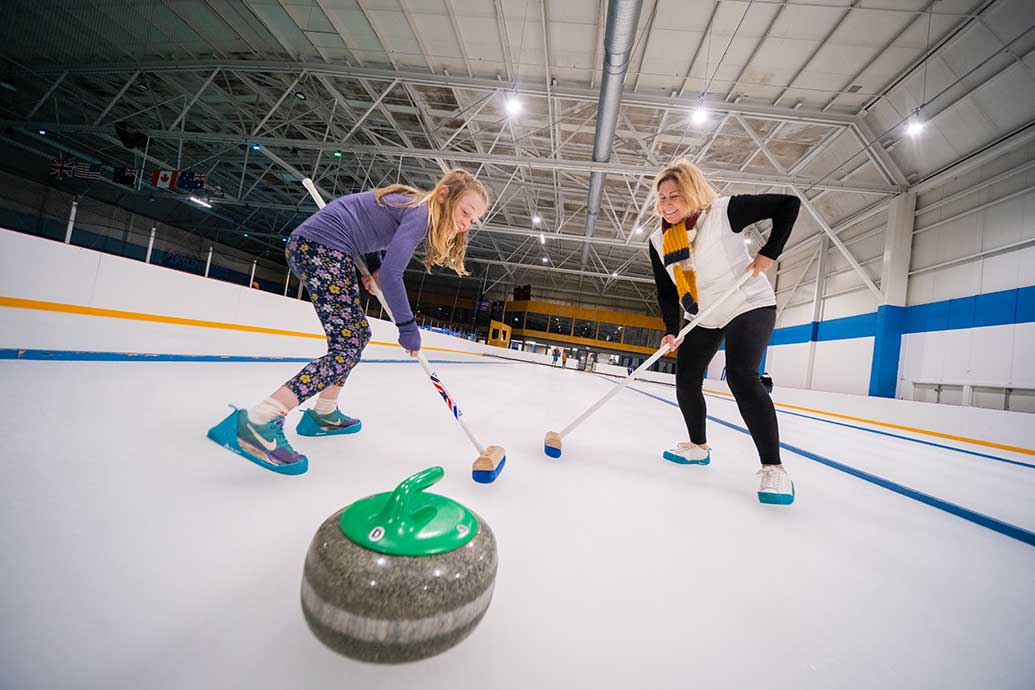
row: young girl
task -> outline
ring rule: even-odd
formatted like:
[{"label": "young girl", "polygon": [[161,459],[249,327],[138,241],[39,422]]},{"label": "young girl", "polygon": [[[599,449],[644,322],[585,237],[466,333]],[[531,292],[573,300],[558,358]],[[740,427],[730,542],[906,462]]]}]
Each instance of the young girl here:
[{"label": "young girl", "polygon": [[360,421],[344,415],[337,407],[338,394],[370,338],[370,328],[361,306],[354,257],[365,256],[372,276],[362,278],[369,291],[376,280],[399,327],[399,344],[412,356],[420,350],[421,340],[405,291],[403,274],[420,242],[425,243],[423,263],[428,272],[432,266],[447,266],[461,276],[468,275],[464,266],[468,228],[487,210],[488,191],[466,170],[454,169],[441,178],[430,193],[399,184],[335,199],[300,225],[290,236],[285,251],[289,267],[306,286],[327,336],[328,353],[305,367],[269,397],[248,409],[238,409],[207,433],[211,439],[263,467],[281,474],[301,474],[307,470],[307,458],[294,450],[284,436],[283,423],[288,412],[312,396],[319,394],[315,405],[305,411],[296,429],[301,436],[317,436],[356,433],[361,427]]},{"label": "young girl", "polygon": [[[725,338],[726,350],[726,379],[758,451],[762,465],[758,499],[764,503],[789,504],[794,501],[794,486],[781,463],[777,420],[773,403],[759,380],[759,367],[775,323],[776,301],[772,286],[762,272],[774,264],[791,232],[800,204],[798,197],[772,194],[719,197],[695,166],[683,159],[661,171],[655,179],[656,207],[663,225],[651,235],[649,249],[666,333],[662,341],[677,349],[676,396],[691,439],[663,453],[663,458],[679,464],[709,465],[710,453],[705,434],[706,407],[702,387],[706,367]],[[684,312],[689,319],[732,287],[745,270],[754,275],[682,339],[677,340]],[[771,237],[752,260],[741,234],[744,228],[762,219],[772,219]]]}]

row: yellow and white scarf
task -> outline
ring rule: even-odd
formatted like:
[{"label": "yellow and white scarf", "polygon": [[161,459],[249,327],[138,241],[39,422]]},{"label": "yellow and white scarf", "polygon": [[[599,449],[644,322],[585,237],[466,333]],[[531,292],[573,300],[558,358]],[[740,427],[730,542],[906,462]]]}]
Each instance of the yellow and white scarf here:
[{"label": "yellow and white scarf", "polygon": [[673,277],[679,296],[680,303],[687,312],[696,314],[698,299],[693,244],[697,234],[696,223],[700,215],[699,210],[676,225],[670,225],[663,220],[662,225],[663,232],[662,237],[663,262],[666,267],[671,267]]}]

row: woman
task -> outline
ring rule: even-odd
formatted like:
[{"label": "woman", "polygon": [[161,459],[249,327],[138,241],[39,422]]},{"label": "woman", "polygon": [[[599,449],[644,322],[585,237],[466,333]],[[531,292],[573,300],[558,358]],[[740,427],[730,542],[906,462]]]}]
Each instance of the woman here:
[{"label": "woman", "polygon": [[446,266],[461,276],[468,275],[464,266],[468,228],[487,210],[487,190],[467,170],[454,169],[441,178],[430,193],[399,184],[335,199],[296,228],[287,242],[286,257],[291,270],[305,284],[327,336],[328,354],[311,362],[267,398],[247,410],[238,409],[207,433],[213,440],[262,467],[281,474],[301,474],[307,470],[307,458],[293,450],[282,432],[286,414],[308,398],[317,396],[315,405],[304,413],[295,431],[305,437],[356,433],[360,428],[360,422],[343,414],[337,407],[338,394],[369,340],[371,332],[359,298],[354,257],[365,256],[374,276],[362,278],[369,291],[376,279],[395,318],[400,345],[413,356],[421,349],[421,338],[411,310],[403,281],[403,272],[420,245],[424,244],[423,263],[428,272],[432,266]]},{"label": "woman", "polygon": [[[789,504],[794,501],[794,486],[781,463],[777,420],[773,404],[760,383],[758,370],[775,323],[776,301],[772,286],[762,273],[774,264],[792,230],[800,205],[798,197],[772,194],[719,197],[695,166],[684,159],[662,170],[655,178],[656,209],[662,220],[661,228],[651,234],[649,248],[657,289],[658,299],[667,332],[661,342],[677,350],[676,378],[677,398],[691,439],[664,452],[663,458],[679,464],[709,465],[710,452],[705,433],[706,407],[702,387],[706,367],[725,338],[726,348],[726,379],[758,451],[761,463],[758,497],[762,503]],[[711,305],[734,285],[745,270],[754,275],[682,339],[677,339],[684,314],[689,318]],[[772,220],[771,237],[752,260],[741,233],[747,226],[764,219]]]}]

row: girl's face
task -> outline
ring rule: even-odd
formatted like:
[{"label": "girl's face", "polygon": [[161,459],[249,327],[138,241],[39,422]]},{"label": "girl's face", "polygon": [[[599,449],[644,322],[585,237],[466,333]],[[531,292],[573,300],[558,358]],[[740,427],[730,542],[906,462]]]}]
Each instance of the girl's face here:
[{"label": "girl's face", "polygon": [[463,194],[453,210],[453,218],[456,234],[463,234],[467,232],[472,224],[478,220],[487,210],[486,203],[480,194],[474,190],[469,190]]},{"label": "girl's face", "polygon": [[666,179],[660,183],[657,193],[658,203],[658,208],[664,220],[672,225],[679,224],[688,214],[687,202],[675,181],[670,179]]}]

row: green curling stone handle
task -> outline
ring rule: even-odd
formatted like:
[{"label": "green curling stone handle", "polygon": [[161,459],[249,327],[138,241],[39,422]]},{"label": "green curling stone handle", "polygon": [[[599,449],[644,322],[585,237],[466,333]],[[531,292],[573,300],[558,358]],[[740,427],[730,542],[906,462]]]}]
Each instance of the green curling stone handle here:
[{"label": "green curling stone handle", "polygon": [[407,509],[413,494],[423,491],[436,483],[444,477],[444,468],[436,466],[426,469],[411,476],[400,483],[392,494],[379,516],[386,527],[394,525],[402,525],[410,514]]},{"label": "green curling stone handle", "polygon": [[364,548],[383,553],[402,556],[427,556],[449,552],[464,545],[474,537],[477,530],[477,519],[469,509],[451,499],[425,491],[444,477],[443,467],[432,467],[412,475],[399,484],[393,492],[386,492],[357,501],[343,511],[340,521],[342,532],[351,540]]}]

